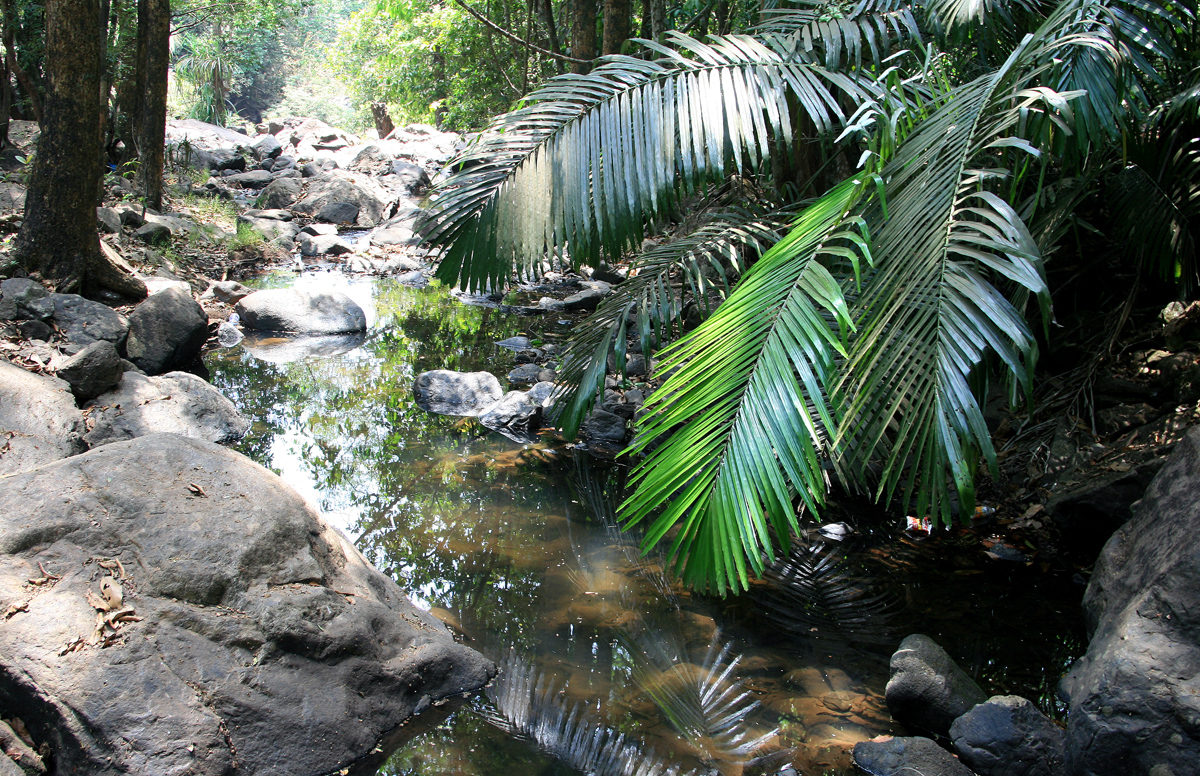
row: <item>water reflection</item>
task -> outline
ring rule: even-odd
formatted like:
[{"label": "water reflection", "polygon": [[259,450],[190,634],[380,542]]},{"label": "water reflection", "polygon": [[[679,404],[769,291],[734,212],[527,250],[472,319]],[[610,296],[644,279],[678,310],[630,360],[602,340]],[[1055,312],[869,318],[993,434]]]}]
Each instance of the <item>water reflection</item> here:
[{"label": "water reflection", "polygon": [[[980,555],[965,537],[961,547],[914,543],[868,526],[868,517],[845,515],[861,532],[845,544],[815,549],[805,544],[749,597],[725,602],[690,595],[671,581],[658,557],[639,554],[636,538],[618,531],[612,511],[623,487],[619,467],[595,465],[550,442],[518,445],[468,419],[431,415],[417,408],[410,390],[416,374],[429,369],[486,370],[502,378],[513,367],[513,353],[493,343],[518,335],[543,341],[562,336],[567,324],[504,315],[493,309],[461,304],[442,291],[312,272],[299,281],[346,292],[364,308],[370,325],[360,344],[262,360],[253,352],[260,342],[208,354],[213,381],[255,424],[240,450],[275,470],[351,536],[369,559],[471,644],[510,667],[487,699],[479,698],[392,757],[381,772],[398,776],[537,774],[599,773],[605,758],[641,763],[648,773],[770,774],[791,761],[804,773],[849,772],[848,750],[856,741],[895,731],[881,699],[893,640],[916,630],[931,633],[992,690],[1035,696],[1055,681],[1050,670],[1080,651],[1079,629],[1063,616],[1066,605],[1025,569],[980,570]],[[973,573],[973,597],[949,575]],[[265,282],[279,286],[296,279],[282,274]],[[845,650],[824,631],[856,646]]]}]

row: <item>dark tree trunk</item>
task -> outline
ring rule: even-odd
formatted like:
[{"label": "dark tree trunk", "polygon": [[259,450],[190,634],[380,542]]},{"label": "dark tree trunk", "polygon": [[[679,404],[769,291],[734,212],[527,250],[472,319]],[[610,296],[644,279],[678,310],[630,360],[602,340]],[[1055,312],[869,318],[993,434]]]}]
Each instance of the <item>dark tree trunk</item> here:
[{"label": "dark tree trunk", "polygon": [[29,180],[24,222],[14,244],[13,255],[28,269],[58,282],[60,288],[78,291],[89,289],[90,269],[100,258],[96,213],[100,180],[99,101],[99,76],[102,71],[99,0],[45,0],[46,47],[45,51],[46,91],[41,132]]},{"label": "dark tree trunk", "polygon": [[[553,12],[552,0],[534,0],[537,4],[542,23],[546,27],[550,50],[556,54],[562,53]],[[554,63],[558,74],[563,74],[564,68],[562,60],[555,59]]]},{"label": "dark tree trunk", "polygon": [[[12,97],[11,74],[6,54],[0,67],[0,76],[4,80],[0,87],[0,150],[7,148],[10,144],[8,137],[9,123],[12,110]],[[11,0],[0,0],[0,24],[3,28],[1,33],[5,52],[13,45],[14,32],[10,12]]]},{"label": "dark tree trunk", "polygon": [[[591,60],[597,56],[596,26],[597,18],[597,12],[596,0],[572,0],[572,19],[571,40],[572,56],[578,59]],[[588,73],[591,68],[590,64],[572,63],[571,68],[573,73]]]},{"label": "dark tree trunk", "polygon": [[623,42],[629,39],[631,32],[632,0],[604,0],[603,49],[604,55],[620,53]]},{"label": "dark tree trunk", "polygon": [[375,126],[380,139],[385,138],[394,131],[395,127],[387,109],[386,104],[381,102],[371,102],[370,107]]},{"label": "dark tree trunk", "polygon": [[135,120],[139,162],[138,181],[146,206],[158,210],[162,209],[163,188],[165,129],[167,102],[170,20],[170,0],[138,0],[138,81],[141,86],[139,107]]},{"label": "dark tree trunk", "polygon": [[15,21],[12,17],[12,0],[3,0],[2,8],[5,19],[5,33],[4,37],[5,55],[5,70],[15,76],[27,96],[34,120],[41,123],[42,119],[42,112],[36,87],[28,75],[20,66],[15,56],[14,31],[14,25]]}]

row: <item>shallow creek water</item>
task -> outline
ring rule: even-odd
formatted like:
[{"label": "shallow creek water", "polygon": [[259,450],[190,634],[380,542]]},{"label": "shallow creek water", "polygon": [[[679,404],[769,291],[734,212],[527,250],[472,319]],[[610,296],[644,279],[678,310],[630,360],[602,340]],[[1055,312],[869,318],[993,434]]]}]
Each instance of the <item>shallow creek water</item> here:
[{"label": "shallow creek water", "polygon": [[493,343],[517,334],[557,342],[569,331],[570,322],[517,317],[458,302],[446,293],[324,271],[265,276],[258,285],[297,284],[346,292],[367,311],[366,337],[330,338],[306,346],[267,337],[205,356],[212,380],[254,423],[240,450],[278,473],[353,539],[366,556],[461,637],[503,666],[495,686],[398,751],[379,772],[398,776],[556,774],[774,773],[791,763],[802,774],[850,773],[848,750],[857,741],[896,731],[883,702],[888,657],[903,635],[922,631],[941,643],[990,694],[1025,694],[1052,715],[1060,712],[1053,688],[1065,666],[1082,651],[1081,587],[1039,566],[991,560],[982,552],[986,531],[961,529],[924,540],[899,533],[895,518],[864,504],[836,504],[824,518],[848,522],[858,531],[842,543],[812,537],[798,543],[791,564],[744,596],[724,600],[694,595],[672,582],[656,556],[641,556],[636,535],[620,532],[613,519],[625,472],[621,467],[591,459],[556,440],[521,446],[468,420],[430,415],[417,408],[410,393],[414,376],[427,369],[489,370],[503,379],[514,356]]}]

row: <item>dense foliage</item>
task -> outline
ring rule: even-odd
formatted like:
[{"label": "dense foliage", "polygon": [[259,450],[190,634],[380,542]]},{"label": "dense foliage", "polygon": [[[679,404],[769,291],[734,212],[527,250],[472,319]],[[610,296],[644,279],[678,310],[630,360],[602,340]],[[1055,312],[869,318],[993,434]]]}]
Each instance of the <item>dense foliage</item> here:
[{"label": "dense foliage", "polygon": [[[647,543],[666,538],[685,580],[718,591],[743,588],[788,542],[802,512],[818,513],[831,479],[945,523],[973,511],[976,469],[997,465],[984,407],[990,399],[1027,400],[1039,345],[1053,319],[1044,265],[1057,248],[1093,227],[1076,216],[1090,196],[1101,201],[1110,246],[1152,273],[1190,283],[1193,270],[1197,130],[1194,9],[1137,0],[945,2],[799,0],[765,7],[754,33],[697,39],[674,32],[662,43],[643,41],[643,58],[613,57],[587,75],[562,75],[527,96],[517,111],[501,116],[463,160],[462,171],[439,188],[425,234],[444,251],[439,275],[448,282],[491,289],[554,264],[619,262],[631,256],[633,274],[576,334],[566,375],[579,389],[564,397],[561,423],[575,431],[601,392],[609,352],[621,363],[631,342],[649,353],[679,333],[685,306],[716,310],[703,324],[655,356],[672,375],[651,397],[630,452],[642,453],[622,515],[631,523],[648,522]],[[699,229],[640,257],[643,237],[662,232],[702,202],[717,202],[721,221],[693,218]],[[791,229],[762,240],[764,207],[794,211]],[[745,208],[742,231],[730,220],[729,204]]]}]

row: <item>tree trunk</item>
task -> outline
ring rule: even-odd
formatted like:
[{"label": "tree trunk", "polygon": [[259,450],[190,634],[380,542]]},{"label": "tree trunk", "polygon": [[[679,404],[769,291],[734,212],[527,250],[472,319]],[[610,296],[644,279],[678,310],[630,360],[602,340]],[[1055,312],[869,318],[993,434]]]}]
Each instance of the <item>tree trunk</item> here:
[{"label": "tree trunk", "polygon": [[629,39],[631,32],[632,0],[604,0],[603,49],[604,55],[620,53],[623,42]]},{"label": "tree trunk", "polygon": [[386,103],[381,102],[371,102],[370,107],[375,126],[380,139],[384,139],[395,130],[394,124],[389,114]]},{"label": "tree trunk", "polygon": [[[578,59],[591,60],[597,56],[596,41],[596,31],[597,11],[596,0],[573,0],[572,17],[571,42],[572,56]],[[573,73],[588,73],[591,68],[590,64],[572,63],[571,68]]]},{"label": "tree trunk", "polygon": [[[3,62],[0,66],[0,76],[4,80],[0,87],[0,150],[6,149],[10,144],[8,137],[9,123],[12,110],[12,97],[11,74],[7,62],[7,56],[3,56]],[[14,34],[10,11],[11,0],[0,0],[0,32],[5,50],[12,46]]]},{"label": "tree trunk", "polygon": [[56,281],[61,289],[83,291],[90,289],[90,268],[100,260],[96,212],[100,182],[99,103],[99,75],[102,71],[99,0],[46,0],[44,7],[46,34],[45,62],[46,90],[42,113],[42,128],[29,180],[24,221],[13,248],[13,255],[29,270]]},{"label": "tree trunk", "polygon": [[141,74],[138,80],[141,85],[140,102],[135,121],[139,162],[138,171],[138,184],[146,206],[160,211],[162,207],[165,154],[165,128],[167,104],[170,24],[170,0],[138,0],[138,69]]},{"label": "tree trunk", "polygon": [[5,33],[4,38],[6,71],[11,72],[16,78],[27,96],[34,119],[40,124],[42,120],[42,112],[36,87],[28,75],[20,66],[15,56],[14,31],[14,26],[15,21],[12,17],[12,0],[3,0],[3,12],[5,19]]},{"label": "tree trunk", "polygon": [[[542,23],[546,27],[550,50],[556,54],[562,54],[553,12],[552,0],[536,0]],[[564,68],[562,60],[555,59],[554,64],[559,75],[563,74]]]},{"label": "tree trunk", "polygon": [[661,43],[666,30],[666,19],[665,0],[648,0],[650,5],[651,15],[652,35],[652,39]]}]

